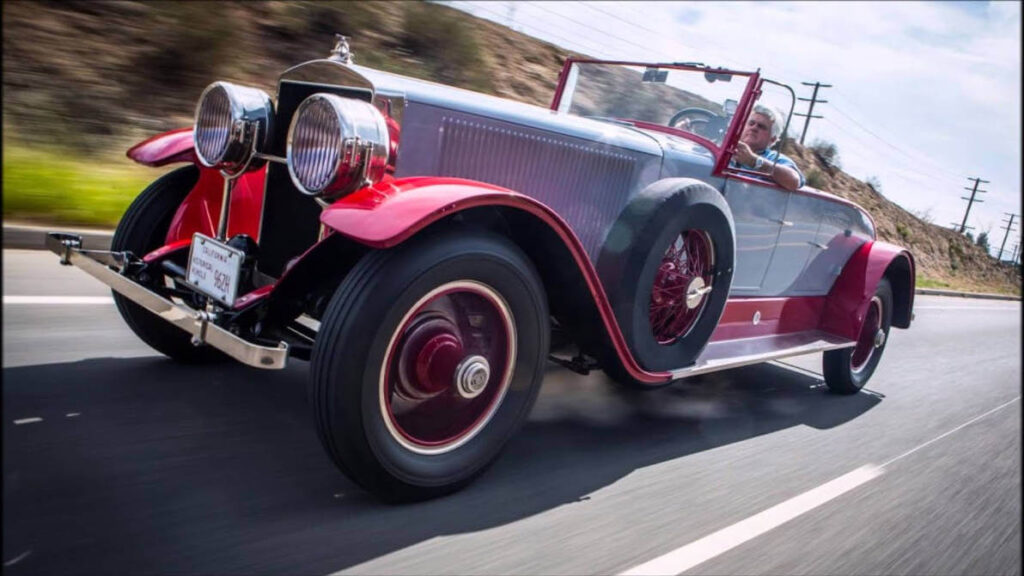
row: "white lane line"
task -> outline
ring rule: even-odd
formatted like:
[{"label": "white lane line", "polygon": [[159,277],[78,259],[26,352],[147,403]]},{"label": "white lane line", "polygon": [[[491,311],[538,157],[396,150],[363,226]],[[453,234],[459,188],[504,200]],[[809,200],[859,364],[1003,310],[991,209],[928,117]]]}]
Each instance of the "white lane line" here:
[{"label": "white lane line", "polygon": [[80,415],[81,414],[77,412],[73,412],[71,413],[67,413],[66,416],[68,418],[72,418],[76,417]]},{"label": "white lane line", "polygon": [[934,310],[974,310],[997,311],[1015,311],[1018,309],[1014,306],[1001,307],[983,306],[914,306],[914,310],[921,310],[925,309]]},{"label": "white lane line", "polygon": [[31,417],[30,418],[18,419],[12,422],[16,425],[20,425],[34,423],[43,421],[43,419],[39,417]]},{"label": "white lane line", "polygon": [[646,575],[662,575],[667,576],[679,574],[754,538],[843,494],[878,476],[883,472],[878,467],[867,465],[844,475],[755,515],[622,573],[623,576]]},{"label": "white lane line", "polygon": [[1021,399],[1020,395],[1011,400],[976,417],[945,433],[887,461],[880,466],[883,468],[894,462],[919,450],[969,425],[1017,401]]},{"label": "white lane line", "polygon": [[3,295],[3,305],[21,305],[25,304],[32,305],[70,305],[93,304],[113,304],[113,298],[109,296],[32,296],[10,295]]},{"label": "white lane line", "polygon": [[922,444],[887,461],[879,466],[868,464],[853,471],[755,515],[647,562],[621,573],[621,576],[660,575],[666,576],[680,574],[708,560],[728,551],[834,499],[879,476],[884,472],[885,467],[1021,399],[1018,396]]},{"label": "white lane line", "polygon": [[30,555],[32,551],[28,550],[14,558],[3,563],[3,567],[10,567],[19,562]]}]

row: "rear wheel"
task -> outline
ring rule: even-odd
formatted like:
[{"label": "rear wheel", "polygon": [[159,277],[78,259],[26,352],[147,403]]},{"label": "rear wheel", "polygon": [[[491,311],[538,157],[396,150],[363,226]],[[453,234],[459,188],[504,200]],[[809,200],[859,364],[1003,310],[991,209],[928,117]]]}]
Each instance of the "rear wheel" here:
[{"label": "rear wheel", "polygon": [[[195,185],[199,176],[198,168],[193,165],[188,165],[165,174],[152,183],[132,202],[119,223],[112,240],[111,251],[129,251],[140,257],[164,245],[168,229],[178,207]],[[202,362],[224,359],[224,355],[212,348],[192,346],[189,334],[164,320],[113,290],[113,297],[119,313],[134,333],[148,345],[163,354],[181,362]]]},{"label": "rear wheel", "polygon": [[887,278],[881,278],[867,309],[861,332],[854,347],[824,352],[823,358],[823,371],[826,383],[833,392],[844,394],[855,394],[867,383],[879,363],[887,341],[891,323],[893,298],[891,284]]},{"label": "rear wheel", "polygon": [[541,384],[549,340],[546,294],[529,259],[505,238],[483,233],[449,233],[415,240],[391,250],[367,254],[345,278],[325,312],[312,357],[311,398],[318,433],[326,450],[340,469],[362,487],[388,501],[418,500],[445,494],[461,488],[485,470],[530,411]]}]

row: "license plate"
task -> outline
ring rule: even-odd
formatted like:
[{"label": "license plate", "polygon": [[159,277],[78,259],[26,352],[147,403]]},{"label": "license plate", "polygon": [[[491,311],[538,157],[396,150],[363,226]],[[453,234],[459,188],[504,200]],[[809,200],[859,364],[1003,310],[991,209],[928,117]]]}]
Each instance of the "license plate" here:
[{"label": "license plate", "polygon": [[194,288],[206,295],[229,307],[233,306],[236,298],[241,267],[245,255],[243,251],[226,245],[212,238],[196,233],[193,237],[185,281]]}]

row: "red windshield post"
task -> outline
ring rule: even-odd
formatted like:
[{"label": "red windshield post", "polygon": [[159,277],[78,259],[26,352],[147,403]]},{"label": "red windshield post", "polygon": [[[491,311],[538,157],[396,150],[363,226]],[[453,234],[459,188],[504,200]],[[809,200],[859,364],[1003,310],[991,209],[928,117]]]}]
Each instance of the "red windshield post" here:
[{"label": "red windshield post", "polygon": [[728,165],[729,159],[735,150],[735,146],[738,141],[745,122],[751,111],[756,100],[760,97],[762,81],[758,72],[751,75],[744,93],[738,105],[737,110],[723,140],[723,145],[714,167],[713,175],[721,175]]},{"label": "red windshield post", "polygon": [[554,111],[557,111],[560,104],[563,92],[568,76],[571,67],[574,61],[572,58],[567,58],[563,65],[550,109]]}]

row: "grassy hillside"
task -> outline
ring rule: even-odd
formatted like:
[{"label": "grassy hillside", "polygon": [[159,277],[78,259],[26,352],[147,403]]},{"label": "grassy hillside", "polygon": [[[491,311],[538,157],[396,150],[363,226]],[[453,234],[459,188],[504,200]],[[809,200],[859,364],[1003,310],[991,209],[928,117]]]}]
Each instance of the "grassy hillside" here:
[{"label": "grassy hillside", "polygon": [[[545,106],[550,102],[562,63],[571,52],[444,6],[412,2],[113,2],[69,1],[3,2],[4,217],[111,226],[137,191],[158,173],[132,165],[122,154],[133,143],[152,134],[190,124],[193,107],[203,87],[217,79],[259,86],[272,93],[278,74],[291,65],[328,54],[335,31],[349,35],[357,63]],[[796,146],[790,153],[806,172],[815,171],[821,188],[857,202],[873,213],[881,239],[910,247],[917,257],[920,282],[935,286],[1020,293],[1019,268],[1000,266],[980,249],[953,232],[927,224],[841,171],[831,171],[812,152]]]}]

